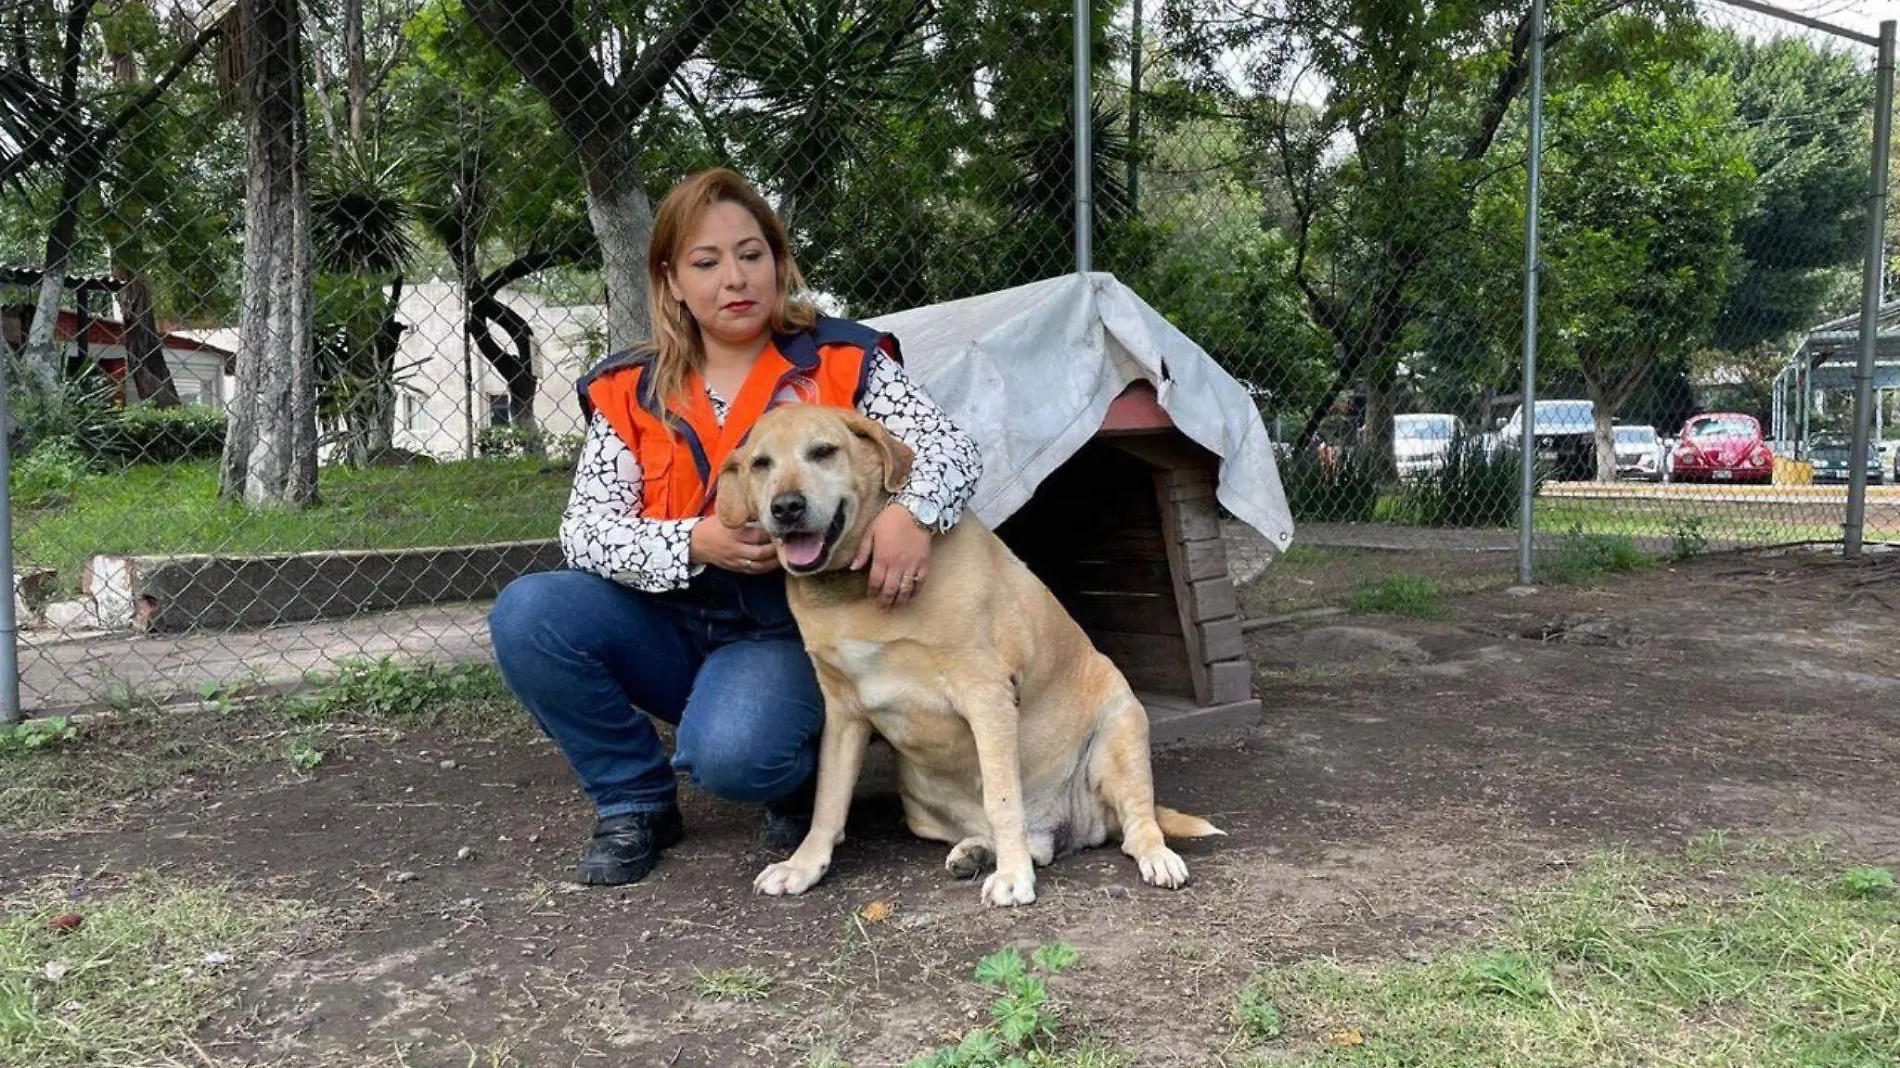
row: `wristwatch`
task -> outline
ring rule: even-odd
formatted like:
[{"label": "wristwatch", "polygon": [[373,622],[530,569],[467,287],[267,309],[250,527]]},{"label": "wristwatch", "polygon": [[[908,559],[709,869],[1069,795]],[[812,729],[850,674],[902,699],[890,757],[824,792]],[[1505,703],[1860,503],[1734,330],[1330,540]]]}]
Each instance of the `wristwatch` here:
[{"label": "wristwatch", "polygon": [[941,506],[935,502],[915,494],[905,492],[895,495],[894,499],[909,511],[918,525],[933,533],[941,533]]}]

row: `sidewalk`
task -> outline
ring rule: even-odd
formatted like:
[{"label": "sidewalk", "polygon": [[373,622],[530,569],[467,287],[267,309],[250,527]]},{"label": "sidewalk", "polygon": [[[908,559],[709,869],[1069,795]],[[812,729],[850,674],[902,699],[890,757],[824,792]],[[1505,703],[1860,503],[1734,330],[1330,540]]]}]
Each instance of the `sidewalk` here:
[{"label": "sidewalk", "polygon": [[284,688],[299,683],[307,672],[330,672],[337,660],[387,657],[414,662],[486,661],[490,657],[486,618],[489,602],[473,602],[374,613],[343,620],[317,622],[264,629],[189,635],[134,635],[107,633],[67,639],[21,634],[21,705],[29,715],[46,716],[131,695],[159,702],[196,697],[206,685],[260,685]]}]

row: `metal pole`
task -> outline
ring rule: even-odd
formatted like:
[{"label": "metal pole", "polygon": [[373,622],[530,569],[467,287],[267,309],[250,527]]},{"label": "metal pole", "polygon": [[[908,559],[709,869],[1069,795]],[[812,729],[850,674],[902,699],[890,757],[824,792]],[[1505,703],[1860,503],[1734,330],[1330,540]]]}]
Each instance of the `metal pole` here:
[{"label": "metal pole", "polygon": [[1858,361],[1854,376],[1855,396],[1850,451],[1850,476],[1844,539],[1844,558],[1855,559],[1861,556],[1866,504],[1866,469],[1864,460],[1869,444],[1872,389],[1884,278],[1884,231],[1894,89],[1896,21],[1887,19],[1880,24],[1876,81],[1874,138],[1867,203],[1867,239],[1859,333]]},{"label": "metal pole", "polygon": [[1088,0],[1075,0],[1073,11],[1074,34],[1075,210],[1075,248],[1076,270],[1084,274],[1092,269],[1091,229],[1092,225],[1092,164],[1090,86],[1091,48],[1091,16]]},{"label": "metal pole", "polygon": [[13,422],[8,381],[12,355],[10,348],[0,341],[0,574],[7,578],[9,588],[6,596],[0,599],[0,727],[18,724],[22,718],[16,612],[16,583],[14,576],[10,481],[10,439]]},{"label": "metal pole", "polygon": [[1524,332],[1521,398],[1520,447],[1521,477],[1519,523],[1519,581],[1527,585],[1533,581],[1534,501],[1536,486],[1535,407],[1538,340],[1539,209],[1543,123],[1543,72],[1545,25],[1545,0],[1533,0],[1530,61],[1528,171],[1526,210],[1523,326]]}]

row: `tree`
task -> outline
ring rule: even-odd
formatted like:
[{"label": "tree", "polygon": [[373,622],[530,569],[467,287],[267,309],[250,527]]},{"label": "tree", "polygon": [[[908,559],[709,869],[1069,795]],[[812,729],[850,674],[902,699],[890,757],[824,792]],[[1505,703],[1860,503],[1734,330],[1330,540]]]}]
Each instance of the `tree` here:
[{"label": "tree", "polygon": [[236,380],[222,465],[220,497],[256,507],[313,505],[318,502],[313,317],[313,262],[301,40],[297,0],[239,0],[229,21],[235,21],[237,95],[243,109],[247,152],[245,229]]},{"label": "tree", "polygon": [[[1288,234],[1293,251],[1288,273],[1314,323],[1332,337],[1337,358],[1334,380],[1308,414],[1296,441],[1302,446],[1313,440],[1339,392],[1362,380],[1366,391],[1364,444],[1376,464],[1390,467],[1392,421],[1403,359],[1418,340],[1413,328],[1429,295],[1420,289],[1436,258],[1455,254],[1482,188],[1512,166],[1493,152],[1528,83],[1532,28],[1527,4],[1505,0],[1466,0],[1430,5],[1324,0],[1284,0],[1238,12],[1175,0],[1162,9],[1168,46],[1183,60],[1185,79],[1240,122],[1255,150],[1246,156],[1254,180],[1275,187],[1286,210],[1264,222]],[[1553,4],[1543,45],[1552,57],[1581,32],[1636,0]],[[1671,17],[1660,28],[1632,20],[1624,58],[1678,27]],[[1314,82],[1325,87],[1325,98],[1311,107],[1300,104],[1300,93]]]},{"label": "tree", "polygon": [[1573,360],[1594,406],[1598,480],[1611,482],[1615,475],[1613,420],[1636,388],[1649,381],[1657,364],[1681,362],[1710,338],[1732,272],[1740,258],[1735,225],[1754,200],[1754,179],[1724,79],[1653,67],[1553,96],[1541,254],[1546,274],[1540,293],[1541,315],[1553,360]]},{"label": "tree", "polygon": [[647,336],[645,256],[653,223],[635,134],[642,117],[707,36],[738,8],[742,0],[692,0],[651,12],[645,4],[632,4],[631,17],[579,22],[573,0],[463,0],[469,15],[525,81],[541,94],[579,157],[591,223],[599,248],[607,287],[609,345],[619,349]]},{"label": "tree", "polygon": [[1865,203],[1873,80],[1849,52],[1820,46],[1805,38],[1790,36],[1758,41],[1724,30],[1711,30],[1704,70],[1733,82],[1735,122],[1746,132],[1746,155],[1757,175],[1758,199],[1736,228],[1745,261],[1731,276],[1717,319],[1713,346],[1737,353],[1767,342],[1774,346],[1839,310],[1834,302],[1858,296],[1858,271],[1865,248]]}]

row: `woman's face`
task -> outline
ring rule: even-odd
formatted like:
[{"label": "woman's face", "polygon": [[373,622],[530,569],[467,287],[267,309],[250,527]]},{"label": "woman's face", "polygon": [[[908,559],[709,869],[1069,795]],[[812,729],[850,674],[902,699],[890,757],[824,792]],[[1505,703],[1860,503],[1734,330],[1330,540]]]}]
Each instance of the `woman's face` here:
[{"label": "woman's face", "polygon": [[752,340],[767,328],[778,298],[775,259],[756,220],[744,206],[729,201],[708,206],[670,267],[667,286],[674,299],[684,302],[706,338],[734,345]]}]

